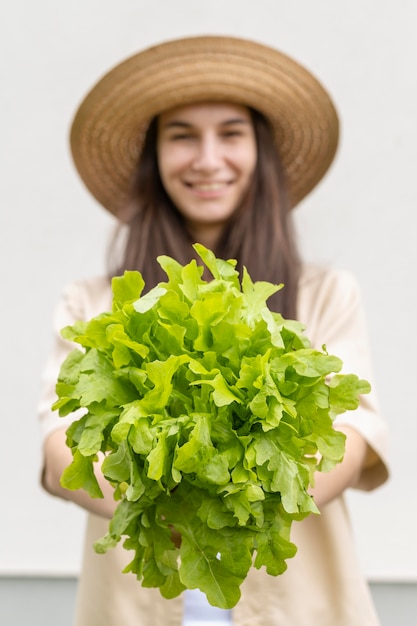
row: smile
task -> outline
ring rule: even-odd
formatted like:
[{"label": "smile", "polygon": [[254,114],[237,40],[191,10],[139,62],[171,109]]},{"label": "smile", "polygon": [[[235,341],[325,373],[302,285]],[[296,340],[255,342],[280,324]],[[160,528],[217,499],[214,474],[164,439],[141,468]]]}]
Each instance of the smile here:
[{"label": "smile", "polygon": [[186,183],[187,186],[197,191],[207,192],[212,191],[216,191],[224,188],[230,183],[224,182],[214,182],[210,183]]}]

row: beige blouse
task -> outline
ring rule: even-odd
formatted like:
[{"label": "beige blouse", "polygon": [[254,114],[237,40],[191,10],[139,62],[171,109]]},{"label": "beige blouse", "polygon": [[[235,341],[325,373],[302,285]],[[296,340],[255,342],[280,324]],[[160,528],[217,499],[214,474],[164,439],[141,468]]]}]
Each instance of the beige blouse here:
[{"label": "beige blouse", "polygon": [[[291,538],[298,548],[297,556],[287,561],[288,569],[282,576],[274,577],[252,568],[241,588],[242,598],[233,610],[233,625],[238,626],[352,626],[377,626],[378,622],[367,586],[356,557],[351,527],[344,500],[341,496],[323,508],[320,516],[313,515],[302,521],[293,524]],[[97,555],[92,548],[94,541],[106,533],[108,521],[89,513],[82,570],[79,583],[76,622],[76,626],[181,626],[183,597],[165,601],[157,589],[144,589],[133,575],[120,573],[132,556],[119,546],[105,555]],[[354,373],[372,382],[372,376],[366,327],[356,280],[349,273],[313,266],[306,266],[301,277],[297,317],[306,325],[306,333],[318,349],[325,343],[328,351],[343,359],[345,373]],[[43,390],[39,408],[39,416],[44,437],[66,422],[49,408],[56,397],[54,390],[60,364],[72,346],[60,339],[59,330],[76,319],[88,319],[110,308],[111,290],[107,279],[100,278],[73,284],[66,289],[56,311],[54,347],[45,371]],[[378,408],[375,392],[365,396],[359,410],[339,415],[338,422],[350,425],[360,432],[379,457],[378,463],[363,471],[358,488],[371,491],[387,480],[387,428]]]}]

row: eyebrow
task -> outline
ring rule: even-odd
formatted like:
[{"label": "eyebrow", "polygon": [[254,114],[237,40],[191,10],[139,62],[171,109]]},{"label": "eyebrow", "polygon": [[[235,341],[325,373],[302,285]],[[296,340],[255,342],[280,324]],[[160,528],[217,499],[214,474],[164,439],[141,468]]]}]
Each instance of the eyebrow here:
[{"label": "eyebrow", "polygon": [[[192,123],[180,120],[173,120],[168,122],[163,125],[164,128],[191,128],[195,126]],[[237,118],[231,118],[220,122],[219,126],[227,126],[232,125],[241,124],[245,125],[250,123],[249,119],[239,117]]]}]

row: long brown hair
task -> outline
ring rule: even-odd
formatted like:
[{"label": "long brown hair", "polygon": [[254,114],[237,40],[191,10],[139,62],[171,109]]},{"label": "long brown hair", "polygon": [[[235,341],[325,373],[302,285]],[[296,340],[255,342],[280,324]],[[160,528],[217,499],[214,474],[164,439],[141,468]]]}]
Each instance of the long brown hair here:
[{"label": "long brown hair", "polygon": [[[290,206],[283,172],[273,140],[272,132],[266,119],[256,111],[251,111],[257,145],[257,162],[251,186],[245,198],[226,227],[221,240],[213,251],[219,258],[237,258],[239,270],[245,266],[253,280],[264,280],[285,285],[283,289],[269,299],[269,306],[287,318],[295,318],[300,263],[292,225]],[[183,264],[187,263],[196,256],[191,246],[193,242],[186,228],[183,218],[165,191],[159,175],[156,147],[157,131],[157,122],[155,118],[149,126],[137,170],[137,175],[132,190],[132,199],[125,222],[126,234],[120,261],[113,268],[112,274],[120,274],[126,269],[140,270],[148,289],[167,278],[156,261],[157,256],[165,254],[173,257]]]}]

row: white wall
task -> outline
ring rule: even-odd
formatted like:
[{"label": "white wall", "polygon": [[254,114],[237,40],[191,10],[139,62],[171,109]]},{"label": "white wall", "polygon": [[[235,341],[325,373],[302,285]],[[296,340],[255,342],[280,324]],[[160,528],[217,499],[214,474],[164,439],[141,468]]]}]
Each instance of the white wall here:
[{"label": "white wall", "polygon": [[105,244],[113,222],[85,191],[73,170],[67,147],[68,126],[76,106],[90,85],[113,64],[146,45],[183,35],[213,33],[246,36],[282,49],[311,68],[328,86],[338,104],[343,126],[342,141],[337,160],[326,180],[297,211],[297,220],[307,257],[354,270],[360,282],[368,316],[381,404],[391,426],[393,475],[390,483],[371,495],[353,494],[351,500],[358,545],[366,574],[377,580],[417,580],[415,454],[417,431],[415,396],[415,359],[417,343],[414,321],[417,310],[416,267],[417,154],[416,81],[417,40],[415,34],[417,7],[414,0],[352,0],[343,3],[332,0],[259,0],[253,3],[246,0],[166,0],[75,0],[65,3],[48,0],[16,0],[0,5],[1,114],[0,118],[1,184],[0,238],[1,268],[1,371],[2,407],[0,574],[74,573],[78,572],[84,516],[77,508],[46,496],[39,488],[40,440],[35,414],[41,371],[49,348],[52,311],[62,286],[73,279],[104,271]]}]

